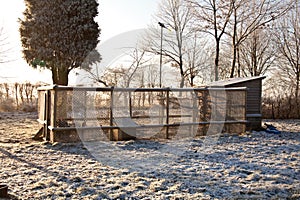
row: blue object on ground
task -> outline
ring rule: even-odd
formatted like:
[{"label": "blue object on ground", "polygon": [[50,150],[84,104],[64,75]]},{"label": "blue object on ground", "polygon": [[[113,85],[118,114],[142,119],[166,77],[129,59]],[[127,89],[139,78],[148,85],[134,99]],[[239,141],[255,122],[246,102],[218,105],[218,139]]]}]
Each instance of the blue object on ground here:
[{"label": "blue object on ground", "polygon": [[268,133],[279,134],[282,132],[278,130],[277,131],[276,127],[271,124],[269,124],[265,123],[266,128],[267,127],[265,131]]},{"label": "blue object on ground", "polygon": [[280,134],[281,132],[275,129],[268,129],[267,127],[266,131],[267,133]]}]

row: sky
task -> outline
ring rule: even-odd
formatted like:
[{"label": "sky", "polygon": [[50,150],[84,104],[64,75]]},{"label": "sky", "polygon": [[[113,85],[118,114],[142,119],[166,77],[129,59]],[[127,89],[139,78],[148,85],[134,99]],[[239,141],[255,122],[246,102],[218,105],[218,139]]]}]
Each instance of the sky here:
[{"label": "sky", "polygon": [[[147,28],[148,24],[153,23],[153,17],[158,7],[159,0],[98,0],[99,4],[99,14],[95,19],[98,23],[101,29],[100,40],[100,44],[119,34],[136,29]],[[5,63],[0,63],[0,82],[24,82],[28,81],[34,83],[40,81],[51,83],[51,76],[50,72],[40,71],[30,68],[22,58],[21,47],[18,30],[19,28],[18,18],[22,18],[22,13],[25,8],[24,2],[21,0],[0,1],[0,28],[3,27],[5,35],[7,35],[10,48],[10,58],[11,62]]]}]

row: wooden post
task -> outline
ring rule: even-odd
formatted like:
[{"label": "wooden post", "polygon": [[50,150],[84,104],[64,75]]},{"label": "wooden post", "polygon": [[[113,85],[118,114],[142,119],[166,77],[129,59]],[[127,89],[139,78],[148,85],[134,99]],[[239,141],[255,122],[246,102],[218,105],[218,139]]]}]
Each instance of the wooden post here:
[{"label": "wooden post", "polygon": [[[56,116],[57,118],[57,88],[55,87],[50,91],[51,93],[51,97],[50,101],[51,105],[51,112],[50,110],[51,114],[49,115],[51,115],[50,124],[52,127],[56,127],[57,125],[56,120],[57,122]],[[52,130],[50,132],[50,140],[51,142],[55,142],[55,132],[56,131]]]},{"label": "wooden post", "polygon": [[45,123],[44,126],[44,132],[43,136],[47,142],[50,139],[49,134],[48,127],[50,120],[49,110],[50,104],[49,105],[50,101],[49,102],[50,95],[49,90],[45,90],[44,92],[43,90],[44,100],[44,114],[43,119]]},{"label": "wooden post", "polygon": [[166,130],[166,139],[169,139],[169,125],[168,127],[169,123],[169,93],[170,89],[168,88],[167,87],[166,94],[167,92],[166,97],[166,125],[167,123]]},{"label": "wooden post", "polygon": [[85,89],[84,94],[84,101],[82,106],[84,106],[84,121],[82,125],[82,126],[86,126],[87,120],[86,121],[87,115],[87,92]]},{"label": "wooden post", "polygon": [[[244,109],[244,119],[242,120],[248,120],[247,117],[247,101],[248,91],[247,88],[244,92],[244,106],[245,104]],[[244,128],[243,126],[244,130],[244,133],[247,129],[248,124],[247,126],[247,124],[243,124]]]},{"label": "wooden post", "polygon": [[[193,100],[192,98],[193,102],[193,106],[192,117],[192,121],[194,124],[197,120],[196,121],[198,112],[197,99],[197,95],[196,91],[192,91],[191,93]],[[196,126],[197,125],[192,125],[192,133],[194,134],[196,130],[196,134],[192,136],[196,136],[197,134],[198,125]]]},{"label": "wooden post", "polygon": [[[114,96],[114,87],[111,87],[110,94],[110,125],[112,128],[113,124],[113,110],[114,102],[113,104],[114,99],[113,94]],[[113,139],[113,131],[115,131],[111,128],[110,128],[109,133],[109,140],[112,141]]]},{"label": "wooden post", "polygon": [[130,118],[132,118],[132,94],[130,90],[129,92],[129,106]]},{"label": "wooden post", "polygon": [[[201,91],[201,98],[199,98],[199,104],[201,108],[200,118],[201,122],[207,122],[207,118],[209,114],[210,115],[208,111],[209,111],[209,102],[208,98],[209,92],[208,90],[203,90],[205,91]],[[197,127],[201,126],[201,135],[206,135],[207,131],[207,125],[200,125]]]}]

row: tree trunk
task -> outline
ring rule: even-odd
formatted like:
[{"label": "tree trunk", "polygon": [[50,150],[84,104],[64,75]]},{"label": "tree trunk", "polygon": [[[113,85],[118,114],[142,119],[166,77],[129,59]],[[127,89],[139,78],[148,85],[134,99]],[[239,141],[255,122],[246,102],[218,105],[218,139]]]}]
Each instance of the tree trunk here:
[{"label": "tree trunk", "polygon": [[[297,108],[299,104],[299,90],[300,78],[300,74],[298,71],[296,78],[297,79],[296,82],[295,96],[295,100],[296,106]],[[300,116],[300,108],[298,108],[297,111],[298,119]]]},{"label": "tree trunk", "polygon": [[19,105],[18,96],[18,85],[20,84],[16,83],[15,84],[15,97],[16,101],[17,109],[19,109]]},{"label": "tree trunk", "polygon": [[53,84],[61,85],[66,86],[68,85],[68,78],[69,70],[67,68],[63,67],[53,67],[52,70],[52,76]]},{"label": "tree trunk", "polygon": [[290,119],[293,115],[292,111],[293,107],[292,93],[291,95],[290,93],[288,100],[288,108],[289,108],[287,113],[286,114],[285,119]]},{"label": "tree trunk", "polygon": [[234,76],[235,69],[236,63],[236,57],[237,51],[236,46],[234,43],[233,54],[232,66],[231,71],[230,78],[233,78]]},{"label": "tree trunk", "polygon": [[236,51],[238,52],[236,52],[237,54],[237,67],[238,77],[241,77],[241,73],[242,67],[241,69],[240,55],[240,49],[238,44]]},{"label": "tree trunk", "polygon": [[235,69],[236,65],[237,46],[238,44],[236,43],[237,31],[237,16],[236,9],[234,9],[234,27],[232,40],[233,48],[233,55],[232,66],[231,71],[230,78],[233,78],[234,76]]},{"label": "tree trunk", "polygon": [[184,78],[185,77],[181,76],[180,87],[181,88],[185,87],[184,86]]},{"label": "tree trunk", "polygon": [[192,88],[194,85],[194,80],[195,76],[193,75],[191,75],[191,82],[190,83]]},{"label": "tree trunk", "polygon": [[179,60],[180,62],[179,63],[180,67],[179,65],[180,69],[180,73],[181,77],[180,88],[183,88],[184,87],[184,83],[185,75],[183,67],[183,61],[181,51],[180,49],[180,53]]},{"label": "tree trunk", "polygon": [[216,49],[215,64],[215,70],[214,68],[215,72],[215,81],[218,81],[219,79],[219,59],[220,47],[220,43],[218,39],[216,39]]},{"label": "tree trunk", "polygon": [[[60,90],[60,92],[57,92],[57,100],[56,104],[57,108],[56,121],[57,125],[60,126],[65,127],[63,126],[68,126],[68,123],[66,119],[68,115],[68,103],[65,99],[66,95],[68,95],[66,91],[63,91],[63,94]],[[52,76],[53,84],[58,85],[67,86],[68,84],[68,76],[69,72],[68,68],[60,66],[56,67],[56,66],[51,68],[52,72]]]}]

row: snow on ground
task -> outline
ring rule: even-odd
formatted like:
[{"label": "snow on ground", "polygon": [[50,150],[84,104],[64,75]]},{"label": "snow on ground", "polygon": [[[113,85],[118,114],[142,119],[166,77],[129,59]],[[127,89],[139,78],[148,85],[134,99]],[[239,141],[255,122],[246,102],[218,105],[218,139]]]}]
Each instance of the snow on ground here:
[{"label": "snow on ground", "polygon": [[[196,138],[177,141],[170,141],[164,140],[115,142],[102,144],[85,144],[80,143],[66,144],[39,142],[30,139],[38,129],[37,118],[36,114],[20,113],[0,113],[0,183],[8,184],[10,197],[14,199],[300,199],[300,120],[287,120],[267,121],[281,130],[282,134],[271,134],[263,132],[254,132],[245,135],[220,137],[215,144],[211,146],[207,145],[207,138]],[[95,150],[90,151],[93,146]]]}]

